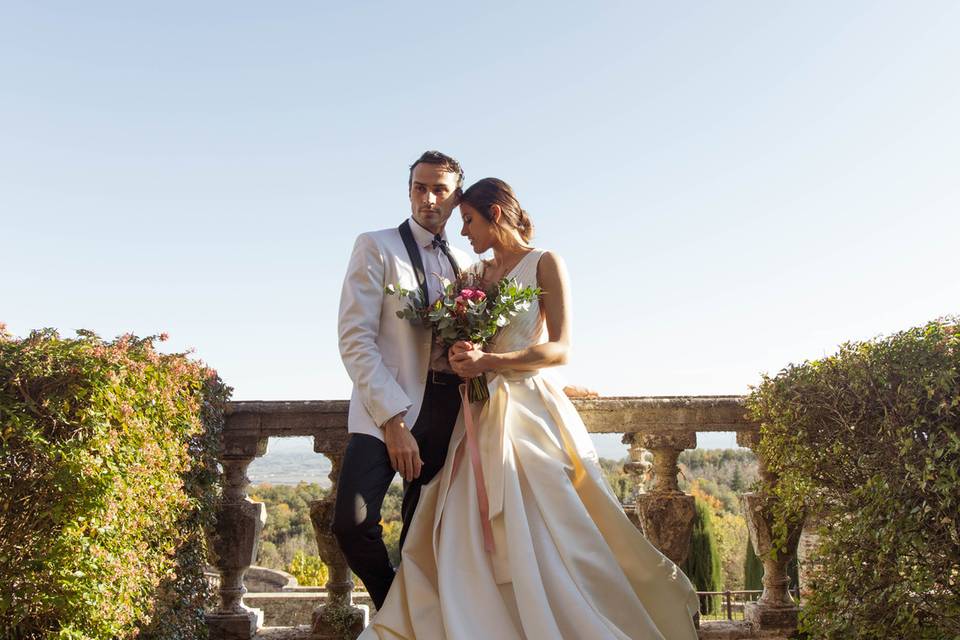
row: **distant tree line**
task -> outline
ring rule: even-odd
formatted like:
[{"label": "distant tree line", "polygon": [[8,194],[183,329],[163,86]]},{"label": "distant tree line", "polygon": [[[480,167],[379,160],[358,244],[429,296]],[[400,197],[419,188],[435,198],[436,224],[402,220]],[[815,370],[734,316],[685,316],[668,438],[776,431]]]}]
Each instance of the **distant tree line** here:
[{"label": "distant tree line", "polygon": [[[700,549],[711,549],[709,558],[698,557],[698,562],[704,562],[712,568],[719,562],[719,570],[708,573],[697,569],[696,576],[709,575],[700,590],[744,589],[744,566],[748,542],[746,525],[740,510],[738,493],[749,487],[757,478],[756,460],[750,450],[729,449],[725,450],[689,450],[682,453],[680,459],[680,486],[698,500],[698,535],[694,544]],[[266,503],[268,516],[261,538],[257,559],[257,565],[288,571],[303,584],[325,581],[325,574],[320,567],[312,525],[309,516],[309,502],[324,498],[328,491],[315,484],[301,483],[294,486],[260,484],[250,488],[251,498]],[[400,557],[398,545],[401,526],[400,511],[402,492],[400,484],[395,482],[389,489],[381,511],[385,542],[392,562],[399,565]],[[614,493],[630,509],[638,487],[644,487],[645,480],[624,472],[623,461],[600,459],[601,468]]]}]

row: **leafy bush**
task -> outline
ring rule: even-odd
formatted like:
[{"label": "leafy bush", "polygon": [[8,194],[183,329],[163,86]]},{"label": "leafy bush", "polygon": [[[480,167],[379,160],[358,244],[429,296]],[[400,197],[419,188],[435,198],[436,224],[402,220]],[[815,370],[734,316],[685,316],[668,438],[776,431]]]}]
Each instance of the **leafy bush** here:
[{"label": "leafy bush", "polygon": [[747,402],[754,418],[763,424],[759,452],[780,477],[775,489],[786,513],[804,506],[822,522],[811,583],[812,593],[802,612],[801,626],[814,638],[960,638],[960,337],[955,319],[934,322],[874,341],[845,344],[834,356],[789,367],[773,378],[765,378]]},{"label": "leafy bush", "polygon": [[230,392],[213,372],[180,354],[163,356],[153,349],[154,338],[123,337],[109,343],[86,331],[74,339],[63,339],[54,330],[42,330],[20,340],[0,331],[0,613],[6,638],[203,638],[203,607],[209,594],[201,571],[206,562],[206,532],[215,511],[217,479],[216,449],[223,420],[222,407]]},{"label": "leafy bush", "polygon": [[401,559],[401,552],[399,544],[400,536],[402,528],[402,520],[391,520],[389,521],[381,521],[383,539],[387,550],[390,561],[393,566],[399,566]]},{"label": "leafy bush", "polygon": [[300,585],[307,586],[325,586],[329,578],[329,570],[318,555],[310,555],[298,550],[285,570],[295,577]]},{"label": "leafy bush", "polygon": [[722,582],[724,589],[735,590],[743,590],[743,565],[746,547],[749,542],[749,534],[744,516],[724,511],[714,511],[713,518],[713,526],[722,572]]}]

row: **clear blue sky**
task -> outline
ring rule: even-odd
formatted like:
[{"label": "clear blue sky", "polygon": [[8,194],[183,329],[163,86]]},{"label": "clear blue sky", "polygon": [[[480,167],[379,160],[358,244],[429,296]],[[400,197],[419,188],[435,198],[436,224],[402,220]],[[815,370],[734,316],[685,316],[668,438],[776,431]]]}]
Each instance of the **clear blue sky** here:
[{"label": "clear blue sky", "polygon": [[960,234],[960,5],[953,2],[834,2],[614,3],[595,5],[473,3],[469,8],[433,3],[192,2],[136,3],[6,1],[0,9],[0,213],[4,275],[0,284],[0,318],[17,335],[42,326],[92,329],[102,334],[170,332],[169,349],[193,348],[234,387],[236,399],[344,398],[350,389],[336,350],[336,312],[341,279],[353,239],[361,231],[395,225],[407,215],[406,168],[424,149],[437,148],[461,159],[469,182],[492,174],[511,182],[538,228],[537,242],[565,256],[574,284],[576,350],[566,378],[609,395],[741,394],[766,371],[833,352],[841,342],[890,332],[960,310],[957,245]]}]

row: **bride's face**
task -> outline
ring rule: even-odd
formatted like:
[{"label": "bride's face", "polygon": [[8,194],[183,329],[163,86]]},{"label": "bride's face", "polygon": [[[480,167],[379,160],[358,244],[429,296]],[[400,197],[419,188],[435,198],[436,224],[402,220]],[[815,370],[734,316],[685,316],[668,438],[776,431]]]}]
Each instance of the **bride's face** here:
[{"label": "bride's face", "polygon": [[460,203],[460,210],[463,222],[461,235],[467,237],[475,253],[481,254],[491,248],[497,239],[491,222],[487,221],[475,208],[466,203]]}]

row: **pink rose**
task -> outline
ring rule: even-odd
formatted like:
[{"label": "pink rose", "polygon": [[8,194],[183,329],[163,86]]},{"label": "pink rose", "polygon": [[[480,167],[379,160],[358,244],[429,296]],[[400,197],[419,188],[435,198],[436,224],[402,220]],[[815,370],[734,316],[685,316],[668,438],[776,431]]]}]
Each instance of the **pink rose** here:
[{"label": "pink rose", "polygon": [[458,299],[471,300],[477,302],[482,302],[486,297],[486,293],[479,289],[465,288],[459,293]]}]

